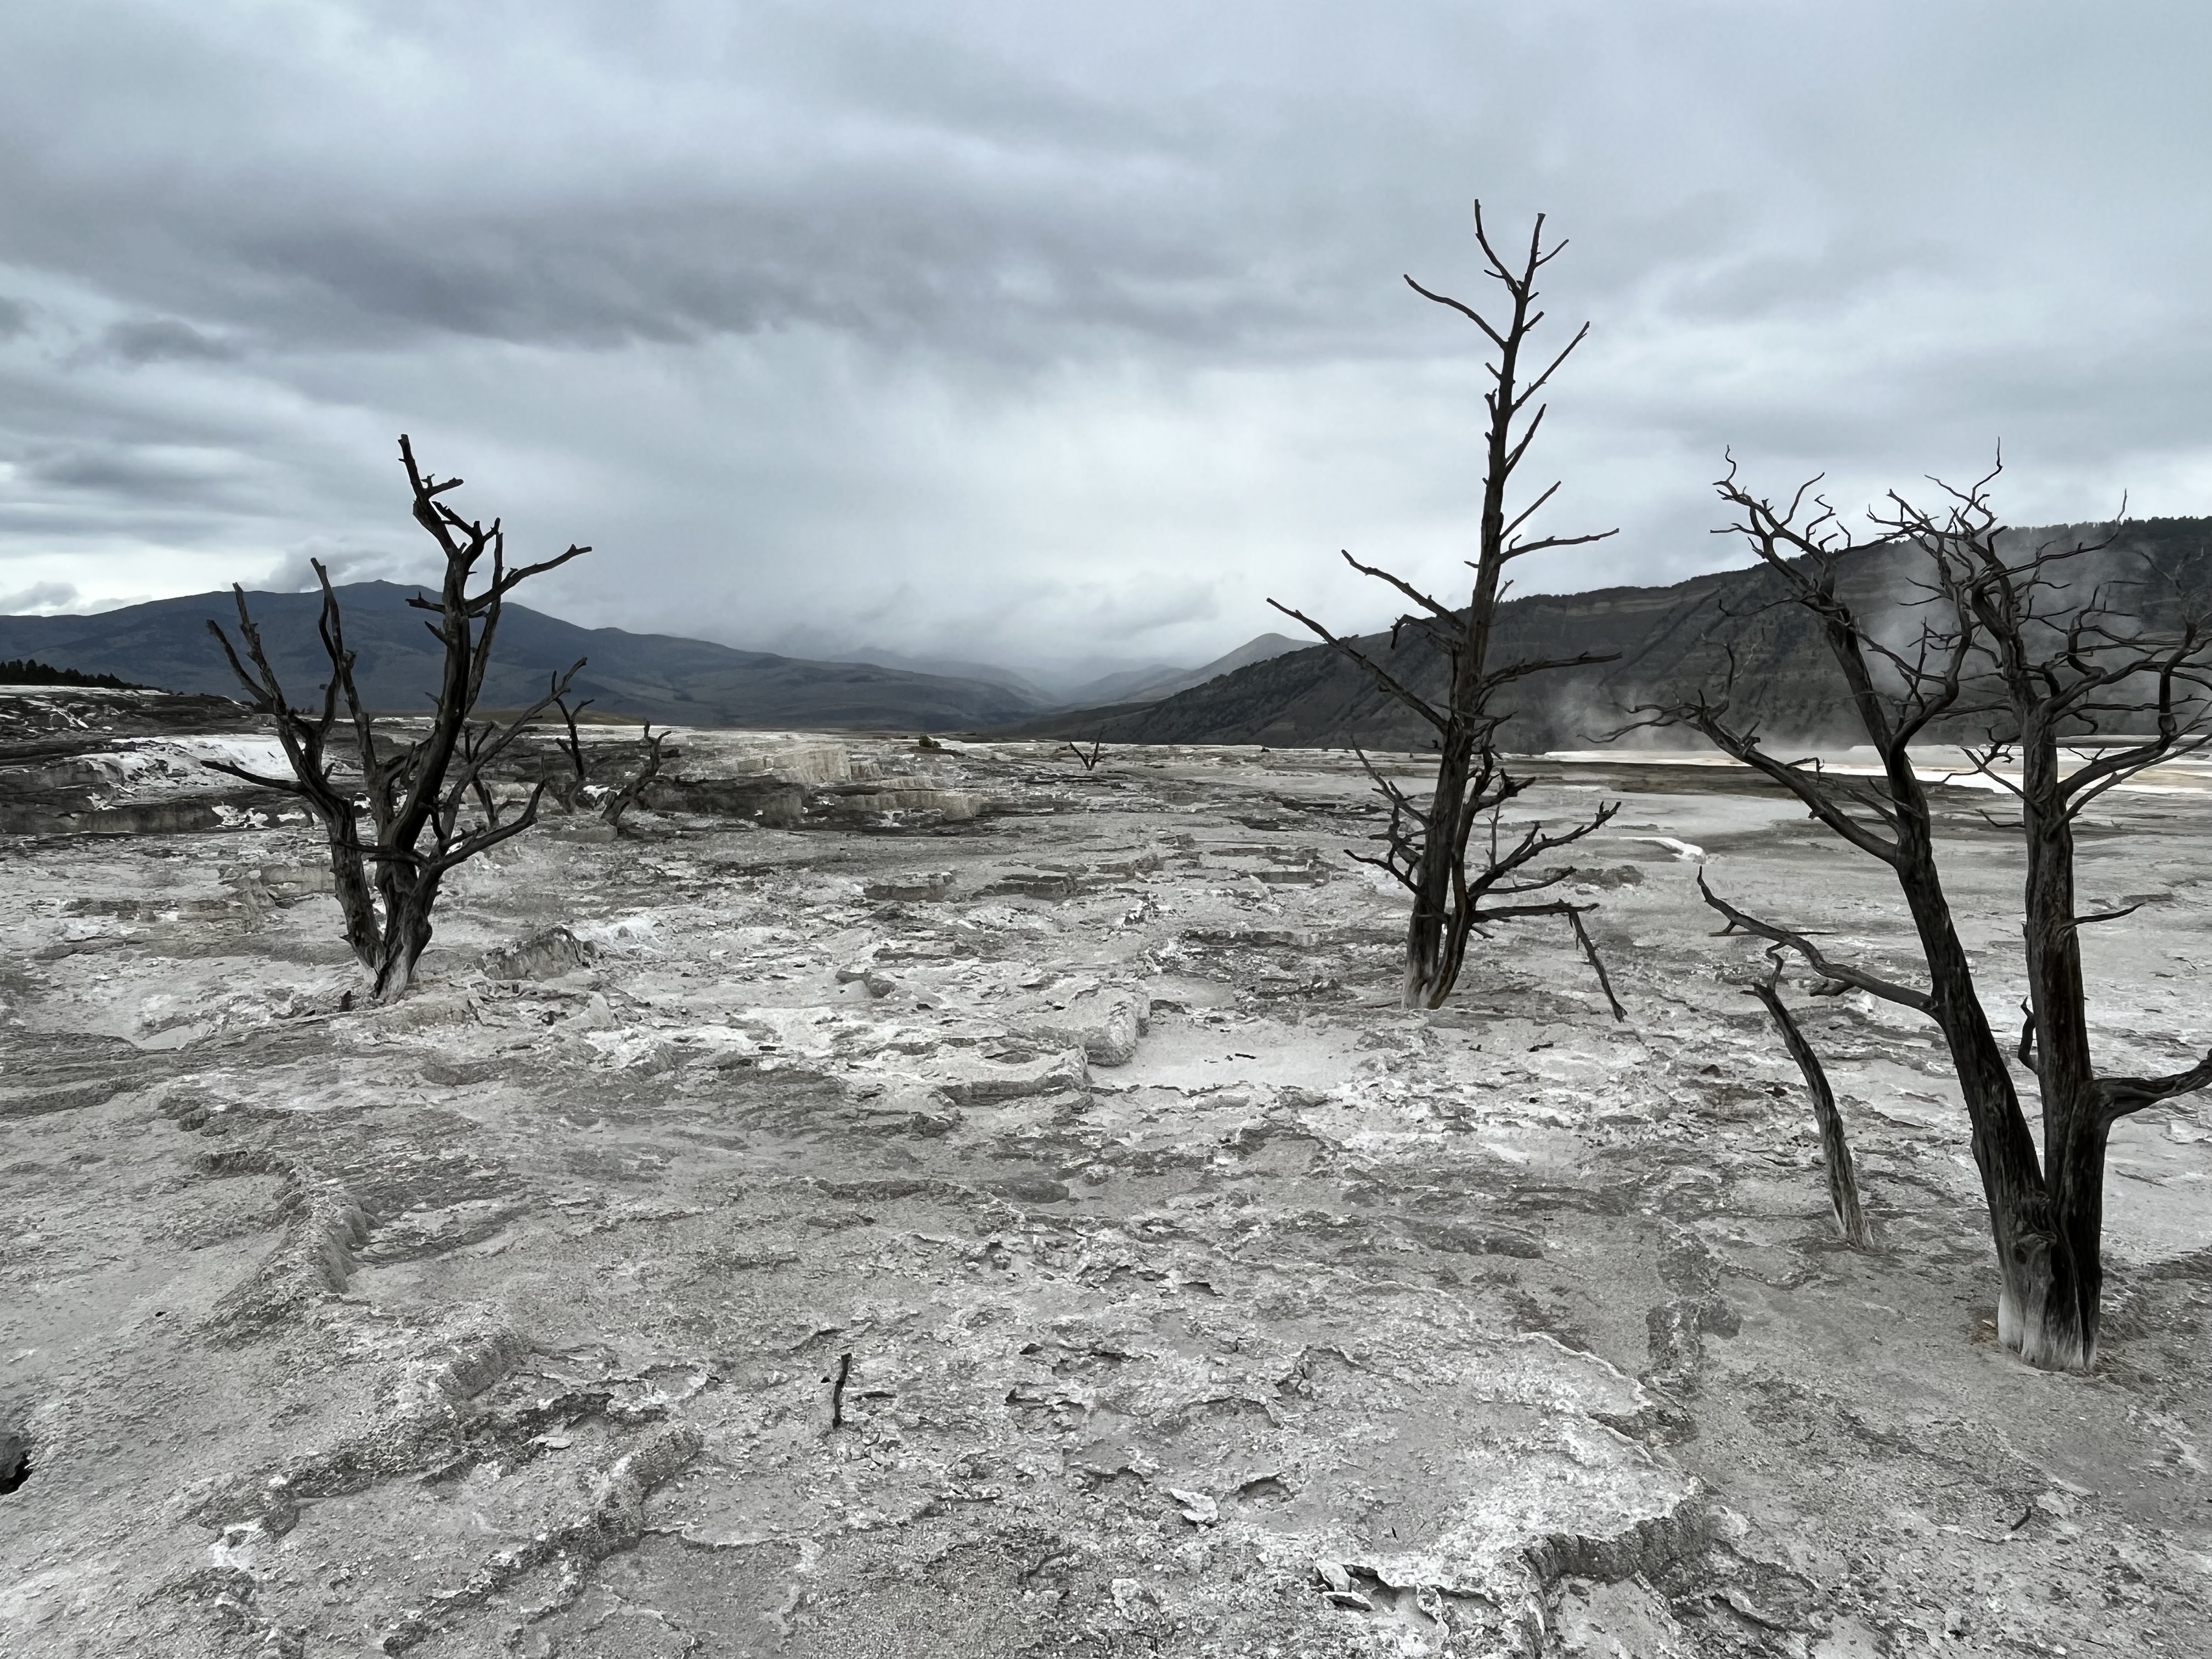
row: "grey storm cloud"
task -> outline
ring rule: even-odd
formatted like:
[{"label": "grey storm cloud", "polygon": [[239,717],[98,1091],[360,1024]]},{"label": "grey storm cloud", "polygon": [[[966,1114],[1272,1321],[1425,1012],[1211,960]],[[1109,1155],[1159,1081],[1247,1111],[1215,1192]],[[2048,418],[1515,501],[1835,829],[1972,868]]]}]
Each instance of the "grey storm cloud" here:
[{"label": "grey storm cloud", "polygon": [[355,546],[325,538],[313,538],[290,550],[261,580],[258,586],[275,592],[310,591],[319,587],[320,580],[314,567],[319,562],[334,584],[379,580],[424,582],[434,586],[439,579],[439,566],[426,553],[414,556]]},{"label": "grey storm cloud", "polygon": [[187,323],[172,319],[149,319],[115,323],[102,332],[102,347],[127,363],[138,364],[165,361],[225,362],[240,355],[236,344],[211,337]]},{"label": "grey storm cloud", "polygon": [[1473,521],[1480,338],[1403,288],[1401,272],[1477,299],[1468,204],[1479,193],[1514,234],[1540,207],[1571,240],[1547,296],[1560,325],[1593,319],[1533,465],[1564,479],[1559,528],[1620,524],[1618,539],[1529,574],[1541,586],[1669,580],[1735,556],[1705,533],[1723,447],[1779,484],[1825,468],[1844,503],[1928,471],[1966,471],[2005,441],[2015,518],[2086,520],[2130,491],[2137,512],[2203,511],[2212,490],[2209,116],[2193,84],[2212,20],[2179,3],[1776,6],[1754,0],[1361,8],[1312,1],[1079,9],[955,0],[921,8],[550,0],[532,7],[91,0],[0,15],[0,588],[60,581],[100,597],[301,577],[310,547],[365,572],[416,568],[392,447],[401,429],[531,544],[597,545],[538,598],[582,622],[662,627],[762,647],[800,639],[1042,663],[1071,651],[1197,662],[1274,624],[1268,592],[1367,623],[1389,609],[1332,563],[1340,545],[1449,583]]},{"label": "grey storm cloud", "polygon": [[215,504],[237,490],[240,469],[236,457],[220,450],[118,444],[72,447],[27,457],[20,470],[29,481],[56,493],[78,493],[135,502]]},{"label": "grey storm cloud", "polygon": [[82,597],[73,585],[62,582],[41,582],[24,589],[0,594],[0,615],[68,614]]}]

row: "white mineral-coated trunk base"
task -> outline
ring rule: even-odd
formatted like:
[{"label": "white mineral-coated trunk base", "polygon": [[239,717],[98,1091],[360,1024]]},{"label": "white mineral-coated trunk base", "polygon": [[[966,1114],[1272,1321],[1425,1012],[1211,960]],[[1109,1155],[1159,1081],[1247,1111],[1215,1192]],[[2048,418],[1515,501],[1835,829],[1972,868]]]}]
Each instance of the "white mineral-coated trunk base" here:
[{"label": "white mineral-coated trunk base", "polygon": [[2084,1341],[2078,1322],[2063,1318],[2054,1321],[2047,1278],[2039,1283],[2022,1273],[2023,1283],[2007,1282],[2001,1290],[1996,1310],[2000,1346],[2018,1354],[2024,1362],[2040,1370],[2085,1372],[2094,1368],[2096,1355],[2094,1345]]}]

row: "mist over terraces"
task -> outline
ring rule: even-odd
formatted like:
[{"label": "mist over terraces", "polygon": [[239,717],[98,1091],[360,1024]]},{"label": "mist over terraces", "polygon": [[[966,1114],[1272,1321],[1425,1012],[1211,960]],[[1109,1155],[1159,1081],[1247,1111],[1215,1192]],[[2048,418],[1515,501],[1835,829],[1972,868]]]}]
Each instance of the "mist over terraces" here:
[{"label": "mist over terraces", "polygon": [[[1118,701],[1062,708],[1017,678],[934,673],[864,661],[819,661],[611,628],[587,629],[514,603],[507,607],[484,698],[488,707],[523,707],[543,692],[548,676],[585,657],[575,690],[599,714],[688,726],[988,732],[1001,737],[1104,738],[1109,743],[1255,743],[1277,747],[1419,748],[1427,738],[1419,722],[1333,649],[1266,633],[1201,667],[1111,676],[1075,690]],[[1725,684],[1735,652],[1737,702],[1772,735],[1819,744],[1848,734],[1850,719],[1813,626],[1801,609],[1776,605],[1779,580],[1764,569],[1728,569],[1662,587],[1626,586],[1510,599],[1500,610],[1500,653],[1507,658],[1608,654],[1614,661],[1537,676],[1518,693],[1513,743],[1530,751],[1596,747],[1630,723],[1636,705]],[[204,621],[235,618],[230,594],[167,599],[90,616],[0,617],[0,657],[27,657],[177,691],[228,696],[236,689],[209,648]],[[2212,605],[2212,518],[2172,518],[2130,522],[2095,564],[2094,581],[2128,584],[2127,601],[2152,628]],[[374,707],[418,711],[436,684],[437,652],[407,599],[419,588],[377,580],[338,587],[363,693]],[[250,594],[279,675],[296,698],[317,693],[327,671],[314,631],[314,594]],[[1395,648],[1386,630],[1355,641],[1425,696],[1443,689],[1444,664],[1427,644],[1409,632]],[[1871,548],[1850,560],[1845,598],[1863,605],[1911,580],[1896,551]],[[2022,546],[2100,533],[2080,525],[2014,532]]]},{"label": "mist over terraces", "polygon": [[[1499,660],[1605,653],[1614,661],[1545,673],[1525,682],[1514,698],[1511,744],[1528,752],[1595,747],[1630,722],[1636,707],[1725,684],[1734,649],[1737,708],[1775,738],[1814,744],[1850,738],[1852,720],[1817,628],[1802,607],[1783,605],[1779,577],[1762,568],[1715,572],[1664,587],[1628,586],[1510,599],[1499,610]],[[1003,735],[1104,738],[1109,743],[1235,743],[1285,748],[1358,746],[1401,751],[1426,746],[1430,730],[1336,651],[1316,642],[1147,705],[1060,713],[1013,725]],[[2072,579],[2075,586],[2129,583],[2124,602],[2148,629],[2169,628],[2184,615],[2212,607],[2212,519],[2171,518],[2125,523],[2112,544]],[[1410,629],[1395,647],[1386,630],[1352,641],[1417,692],[1435,698],[1446,685],[1445,659]],[[1858,609],[1885,595],[1910,591],[1909,555],[1893,547],[1868,548],[1848,562],[1843,597]],[[2100,538],[2098,526],[2017,530],[2011,538],[2021,547]]]}]

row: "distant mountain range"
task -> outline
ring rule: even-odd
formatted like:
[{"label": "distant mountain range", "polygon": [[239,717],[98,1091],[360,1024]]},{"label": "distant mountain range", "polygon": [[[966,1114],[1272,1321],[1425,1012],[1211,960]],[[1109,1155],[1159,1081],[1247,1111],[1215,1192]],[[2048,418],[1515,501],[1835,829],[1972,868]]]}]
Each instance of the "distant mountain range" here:
[{"label": "distant mountain range", "polygon": [[[593,711],[677,725],[943,732],[977,730],[1029,718],[1067,701],[1137,701],[1164,695],[1296,643],[1268,635],[1199,670],[1148,669],[1077,689],[1074,697],[1054,698],[1012,672],[979,664],[825,662],[733,648],[684,637],[580,627],[510,601],[504,607],[483,701],[488,708],[520,708],[541,696],[551,675],[585,658],[572,695],[593,700]],[[238,688],[205,626],[210,617],[236,635],[234,596],[220,592],[151,602],[89,616],[0,617],[0,659],[20,658],[178,691],[234,696]],[[400,713],[421,708],[436,683],[439,654],[422,614],[406,603],[419,587],[373,580],[338,587],[348,647],[356,653],[357,683],[371,707]],[[282,684],[295,702],[316,699],[329,671],[315,629],[319,594],[257,592],[246,597]]]},{"label": "distant mountain range", "polygon": [[[510,601],[504,607],[483,700],[487,707],[519,708],[543,695],[550,675],[585,658],[573,696],[594,700],[594,713],[623,714],[672,725],[936,731],[969,730],[1034,714],[1036,702],[1001,684],[854,664],[813,662],[672,636],[581,628]],[[24,657],[179,691],[235,695],[239,689],[204,624],[213,617],[237,637],[234,598],[226,592],[160,600],[90,616],[0,617],[0,658]],[[374,580],[337,589],[363,697],[374,708],[398,712],[420,710],[436,681],[439,647],[407,598],[422,589]],[[315,629],[319,593],[250,593],[247,599],[282,684],[295,702],[312,702],[329,673]]]},{"label": "distant mountain range", "polygon": [[[1638,704],[1674,702],[1703,686],[1719,690],[1735,653],[1735,708],[1780,743],[1861,740],[1842,698],[1832,661],[1808,614],[1781,599],[1781,580],[1762,567],[1710,574],[1665,587],[1624,587],[1513,599],[1501,608],[1496,661],[1601,653],[1613,661],[1532,677],[1516,687],[1508,745],[1526,752],[1591,747],[1627,723]],[[1055,712],[999,727],[991,736],[1061,738],[1139,743],[1256,744],[1279,747],[1350,747],[1403,751],[1428,746],[1433,731],[1336,651],[1318,643],[1273,656],[1154,702]],[[2160,624],[2212,611],[2212,520],[2195,518],[2130,521],[2114,547],[2097,556],[2096,580],[2135,579],[2147,554],[2172,580],[2141,590],[2144,612]],[[1418,693],[1441,701],[1449,671],[1443,655],[1409,629],[1394,650],[1388,632],[1362,636],[1353,643]],[[1881,547],[1856,555],[1847,567],[1844,597],[1863,610],[1892,595],[1909,595],[1912,571],[1899,551]],[[2025,546],[2093,530],[2089,526],[2014,532]]]},{"label": "distant mountain range", "polygon": [[1153,668],[1108,676],[1075,689],[1064,701],[1069,703],[1130,705],[1156,702],[1248,666],[1305,648],[1307,641],[1270,632],[1256,637],[1235,650],[1195,669]]},{"label": "distant mountain range", "polygon": [[1304,647],[1305,641],[1268,632],[1194,670],[1158,664],[1114,672],[1077,684],[1054,695],[1016,672],[990,665],[951,659],[912,657],[875,649],[853,653],[853,659],[894,668],[981,680],[1006,687],[1032,699],[1035,709],[1090,708],[1106,704],[1127,705],[1155,701],[1255,662]]},{"label": "distant mountain range", "polygon": [[[1102,678],[1058,700],[1005,669],[902,658],[889,662],[828,662],[738,650],[689,638],[586,629],[508,603],[484,700],[489,707],[519,708],[541,695],[550,674],[584,657],[574,695],[594,700],[594,712],[675,725],[953,732],[1130,742],[1365,747],[1403,750],[1426,746],[1430,729],[1330,648],[1269,633],[1198,669],[1148,668]],[[1701,685],[1718,689],[1735,652],[1737,708],[1778,740],[1814,742],[1855,737],[1826,651],[1806,613],[1778,599],[1781,583],[1763,568],[1717,572],[1665,587],[1624,587],[1513,599],[1501,609],[1498,659],[1601,653],[1612,661],[1533,677],[1518,686],[1510,744],[1524,751],[1589,747],[1625,724],[1638,703],[1672,702]],[[232,695],[237,690],[204,627],[210,617],[235,629],[231,595],[216,593],[153,602],[88,617],[0,617],[0,659],[21,658],[179,691]],[[338,589],[363,695],[380,710],[421,708],[436,676],[435,642],[406,599],[416,588],[368,581]],[[2147,554],[2172,580],[2143,604],[2157,621],[2212,611],[2212,519],[2132,521],[2099,562],[2097,580],[2132,576]],[[328,672],[314,629],[318,594],[249,594],[282,681],[296,702],[314,698]],[[1356,642],[1415,690],[1439,697],[1446,680],[1443,659],[1409,630],[1395,650],[1384,632]],[[1907,592],[1911,573],[1894,550],[1875,548],[1856,555],[1846,573],[1846,599],[1861,606]],[[2068,534],[2063,529],[2016,532],[2027,543]]]}]

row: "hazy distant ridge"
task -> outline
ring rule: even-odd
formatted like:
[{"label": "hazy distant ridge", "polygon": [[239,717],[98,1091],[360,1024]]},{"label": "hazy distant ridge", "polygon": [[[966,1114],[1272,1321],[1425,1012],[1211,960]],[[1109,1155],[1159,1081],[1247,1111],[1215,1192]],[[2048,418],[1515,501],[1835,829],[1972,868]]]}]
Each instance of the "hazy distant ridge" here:
[{"label": "hazy distant ridge", "polygon": [[[505,606],[483,698],[488,707],[519,707],[542,695],[551,674],[586,657],[574,695],[594,699],[594,713],[624,714],[670,724],[858,729],[964,730],[1017,719],[1037,708],[1033,699],[1006,685],[854,663],[826,663],[738,650],[697,640],[580,627],[511,602]],[[0,658],[27,656],[176,690],[234,695],[238,689],[204,623],[214,617],[235,633],[233,597],[226,592],[161,600],[91,616],[0,617]],[[418,588],[376,580],[338,588],[361,690],[373,707],[403,711],[420,708],[436,683],[439,659],[422,613],[404,603]],[[314,628],[319,594],[250,593],[249,600],[287,694],[301,702],[317,697],[328,670]]]},{"label": "hazy distant ridge", "polygon": [[[1756,717],[1774,738],[1853,736],[1828,654],[1808,616],[1795,605],[1774,606],[1780,580],[1758,568],[1713,573],[1665,587],[1616,587],[1566,595],[1532,595],[1501,607],[1498,659],[1571,657],[1586,652],[1616,656],[1611,663],[1547,674],[1523,683],[1508,742],[1517,750],[1585,748],[1623,724],[1636,703],[1669,701],[1705,684],[1718,691],[1726,673],[1725,643],[1736,648],[1739,713]],[[1258,744],[1279,747],[1360,745],[1397,751],[1427,746],[1433,731],[1334,650],[1318,644],[1249,665],[1148,705],[1068,711],[1009,725],[1003,734],[1154,743]],[[2157,519],[2130,523],[2100,566],[2106,573],[2135,569],[2130,554],[2146,552],[2178,578],[2179,589],[2154,606],[2154,617],[2168,622],[2187,611],[2212,611],[2212,519]],[[1441,702],[1447,671],[1441,655],[1410,629],[1395,651],[1386,632],[1361,637],[1358,647],[1414,689]],[[1845,582],[1845,599],[1863,605],[1901,586],[1899,556],[1881,550],[1853,559]],[[2059,530],[2021,530],[2023,541],[2056,539]]]}]

